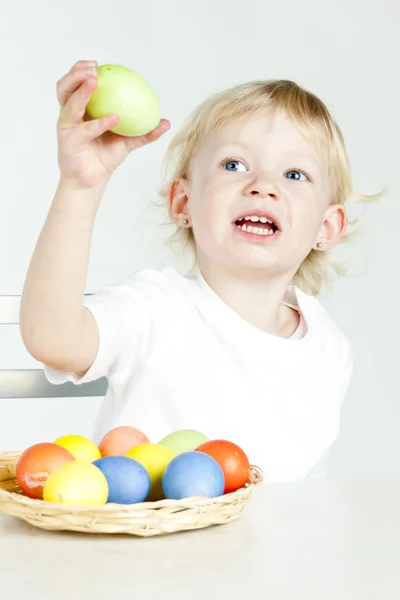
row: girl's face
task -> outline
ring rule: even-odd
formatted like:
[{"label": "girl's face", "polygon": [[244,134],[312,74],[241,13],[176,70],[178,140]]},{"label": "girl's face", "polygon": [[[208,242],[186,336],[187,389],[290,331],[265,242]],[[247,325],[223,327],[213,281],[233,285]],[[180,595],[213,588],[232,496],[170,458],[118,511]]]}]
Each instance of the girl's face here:
[{"label": "girl's face", "polygon": [[318,149],[304,138],[297,127],[285,113],[281,111],[268,115],[246,115],[221,127],[200,147],[193,158],[190,178],[179,182],[171,196],[171,215],[178,224],[182,218],[188,219],[193,229],[200,265],[217,262],[222,267],[237,271],[264,271],[277,276],[287,273],[293,276],[318,240],[323,243],[323,250],[328,250],[338,242],[345,225],[343,207],[330,205],[331,195],[327,149],[322,145]]}]

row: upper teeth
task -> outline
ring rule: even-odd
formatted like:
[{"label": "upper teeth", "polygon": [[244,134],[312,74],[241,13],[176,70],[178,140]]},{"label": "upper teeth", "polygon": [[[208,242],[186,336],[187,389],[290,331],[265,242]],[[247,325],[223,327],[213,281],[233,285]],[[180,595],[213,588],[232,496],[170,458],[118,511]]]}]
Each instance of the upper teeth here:
[{"label": "upper teeth", "polygon": [[252,216],[248,216],[244,217],[244,220],[248,221],[251,220],[252,222],[256,222],[267,223],[273,224],[273,221],[268,219],[267,218],[262,216],[261,217],[254,215],[250,215]]}]

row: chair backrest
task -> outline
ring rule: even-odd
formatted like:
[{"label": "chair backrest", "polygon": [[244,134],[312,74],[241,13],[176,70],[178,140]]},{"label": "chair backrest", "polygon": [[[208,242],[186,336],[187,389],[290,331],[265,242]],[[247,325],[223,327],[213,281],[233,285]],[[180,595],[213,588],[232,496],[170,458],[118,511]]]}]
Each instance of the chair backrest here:
[{"label": "chair backrest", "polygon": [[[106,377],[93,382],[85,383],[77,386],[69,382],[59,385],[55,385],[49,382],[46,377],[42,368],[32,369],[0,369],[0,399],[11,398],[39,398],[62,397],[77,397],[104,396],[108,387],[108,383]],[[21,297],[17,295],[0,295],[0,338],[2,326],[18,326],[19,322],[19,310]]]}]

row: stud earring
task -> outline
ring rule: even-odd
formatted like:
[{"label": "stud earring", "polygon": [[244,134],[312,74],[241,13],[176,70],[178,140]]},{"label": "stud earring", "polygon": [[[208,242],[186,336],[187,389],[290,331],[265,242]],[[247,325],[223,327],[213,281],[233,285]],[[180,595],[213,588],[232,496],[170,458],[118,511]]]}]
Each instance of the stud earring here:
[{"label": "stud earring", "polygon": [[189,221],[185,218],[182,222],[184,226],[188,225]]},{"label": "stud earring", "polygon": [[317,242],[316,246],[317,246],[318,249],[321,249],[323,247],[323,243],[321,242]]}]

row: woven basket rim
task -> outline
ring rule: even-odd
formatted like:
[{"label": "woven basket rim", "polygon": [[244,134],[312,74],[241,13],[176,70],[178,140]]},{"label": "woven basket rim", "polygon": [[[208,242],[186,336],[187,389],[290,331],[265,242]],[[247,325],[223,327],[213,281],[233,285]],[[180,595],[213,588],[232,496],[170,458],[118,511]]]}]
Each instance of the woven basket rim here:
[{"label": "woven basket rim", "polygon": [[16,451],[0,452],[0,511],[23,520],[40,528],[56,530],[69,530],[88,533],[126,533],[139,536],[159,535],[183,530],[204,528],[217,524],[223,524],[239,518],[255,487],[263,481],[262,469],[251,464],[248,484],[236,491],[212,498],[194,496],[180,500],[164,499],[152,502],[148,501],[132,504],[107,503],[99,506],[74,506],[49,502],[39,499],[33,499],[21,493],[15,475],[15,464],[21,452]]}]

